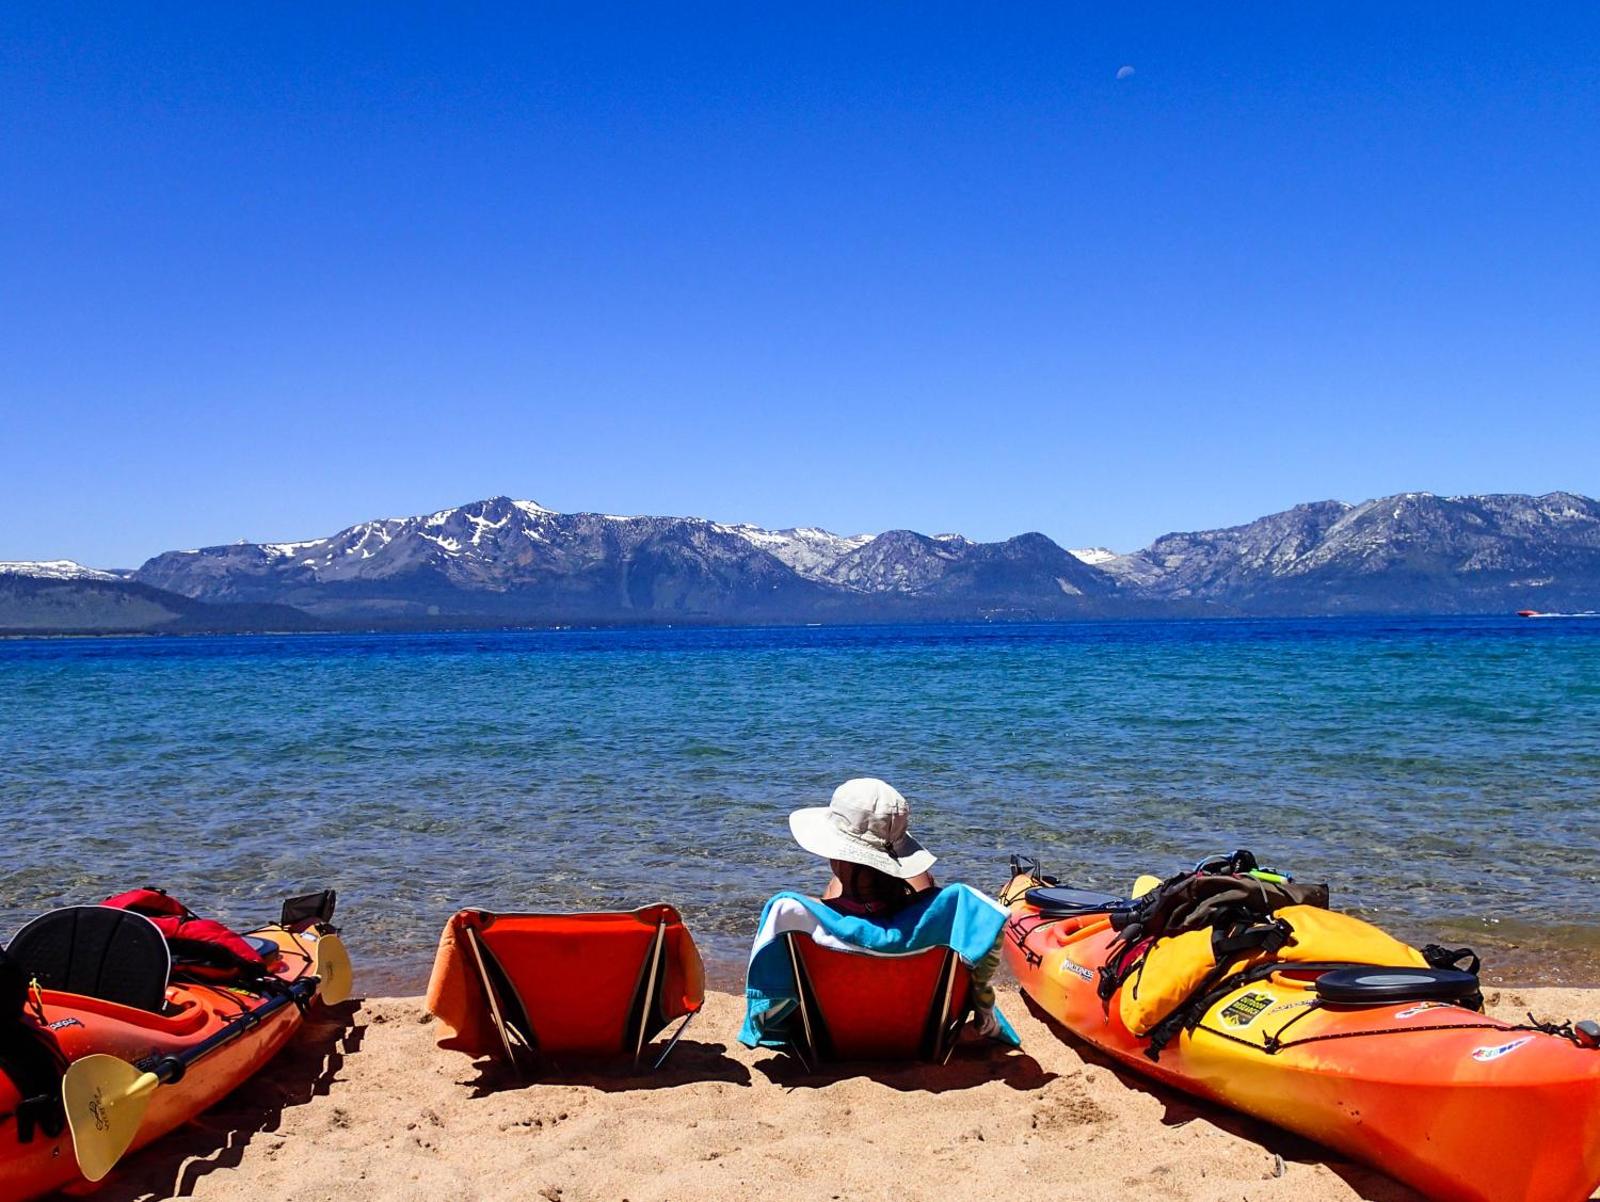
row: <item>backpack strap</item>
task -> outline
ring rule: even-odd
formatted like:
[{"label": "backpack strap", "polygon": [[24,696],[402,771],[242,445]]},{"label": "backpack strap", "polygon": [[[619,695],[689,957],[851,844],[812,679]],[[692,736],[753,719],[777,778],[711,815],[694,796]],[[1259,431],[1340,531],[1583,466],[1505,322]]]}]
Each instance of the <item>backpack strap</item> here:
[{"label": "backpack strap", "polygon": [[1098,994],[1107,1005],[1155,940],[1209,927],[1220,941],[1216,945],[1218,964],[1237,952],[1263,948],[1275,952],[1289,939],[1290,929],[1272,918],[1277,910],[1297,904],[1327,908],[1329,896],[1327,884],[1300,884],[1281,878],[1263,879],[1249,874],[1258,868],[1255,855],[1244,849],[1205,860],[1192,871],[1173,876],[1128,907],[1110,912],[1112,927],[1119,932],[1100,971]]},{"label": "backpack strap", "polygon": [[[1158,1061],[1165,1048],[1182,1033],[1196,1028],[1209,1010],[1226,995],[1241,987],[1269,977],[1286,966],[1281,962],[1274,961],[1235,971],[1226,963],[1219,964],[1201,985],[1197,987],[1187,1000],[1150,1031],[1144,1055],[1152,1061]],[[1328,971],[1345,968],[1361,968],[1370,966],[1341,961],[1294,963],[1293,969],[1308,971]]]},{"label": "backpack strap", "polygon": [[1272,953],[1278,952],[1292,938],[1293,930],[1289,923],[1279,917],[1263,922],[1239,922],[1226,928],[1220,926],[1213,928],[1212,945],[1215,960],[1220,964],[1242,952],[1262,950]]}]

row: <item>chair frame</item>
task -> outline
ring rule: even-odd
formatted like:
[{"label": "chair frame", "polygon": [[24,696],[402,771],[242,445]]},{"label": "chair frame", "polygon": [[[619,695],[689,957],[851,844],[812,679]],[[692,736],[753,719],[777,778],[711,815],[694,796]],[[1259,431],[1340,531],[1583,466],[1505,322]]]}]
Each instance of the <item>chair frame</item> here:
[{"label": "chair frame", "polygon": [[[972,1012],[970,1000],[965,1001],[956,1014],[951,1018],[953,994],[961,962],[953,948],[946,948],[932,1005],[925,1021],[924,1060],[941,1065],[948,1064],[960,1034]],[[797,939],[810,935],[796,931],[786,931],[783,936],[795,978],[800,1025],[800,1039],[790,1039],[789,1049],[807,1070],[815,1073],[825,1059],[826,1023],[799,950]],[[876,958],[870,953],[862,952],[864,958]]]},{"label": "chair frame", "polygon": [[[528,1078],[525,1058],[540,1056],[538,1035],[526,1007],[475,927],[468,925],[465,929],[481,984],[488,1000],[491,1017],[507,1061],[522,1080]],[[632,1034],[632,1062],[635,1069],[639,1067],[646,1045],[650,1011],[664,977],[667,923],[659,920],[650,952],[641,965],[635,986],[629,1021]],[[661,1054],[652,1065],[652,1072],[664,1065],[697,1012],[690,1012],[677,1027]],[[521,1019],[522,1027],[507,1016],[511,1008],[501,995],[496,976],[511,994]]]},{"label": "chair frame", "polygon": [[[498,1035],[507,1062],[520,1078],[526,1079],[527,1073],[525,1065],[518,1055],[512,1039],[512,1029],[506,1020],[498,988],[487,967],[493,956],[483,944],[476,928],[469,925],[464,928],[479,976],[479,980],[487,999],[493,1025]],[[518,1043],[529,1044],[532,1039],[519,1039]]]}]

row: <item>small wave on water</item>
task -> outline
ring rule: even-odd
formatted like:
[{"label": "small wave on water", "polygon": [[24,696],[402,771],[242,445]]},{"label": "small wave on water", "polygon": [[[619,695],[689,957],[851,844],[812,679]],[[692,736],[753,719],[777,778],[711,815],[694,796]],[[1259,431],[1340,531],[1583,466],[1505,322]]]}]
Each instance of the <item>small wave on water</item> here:
[{"label": "small wave on water", "polygon": [[329,883],[341,889],[341,918],[372,987],[419,989],[444,915],[466,904],[507,910],[611,908],[667,899],[682,907],[722,984],[735,982],[762,900],[777,888],[819,886],[827,871],[789,841],[785,817],[851,775],[884,775],[913,799],[918,834],[941,856],[939,876],[997,888],[1010,851],[1031,852],[1074,883],[1117,889],[1142,870],[1174,871],[1211,852],[1242,846],[1333,887],[1335,900],[1411,939],[1478,943],[1500,979],[1600,982],[1600,828],[1591,815],[1600,793],[1600,624],[1387,618],[1310,621],[1181,622],[4,641],[0,648],[0,926],[10,929],[45,907],[154,882],[236,925],[271,918],[281,896]]}]

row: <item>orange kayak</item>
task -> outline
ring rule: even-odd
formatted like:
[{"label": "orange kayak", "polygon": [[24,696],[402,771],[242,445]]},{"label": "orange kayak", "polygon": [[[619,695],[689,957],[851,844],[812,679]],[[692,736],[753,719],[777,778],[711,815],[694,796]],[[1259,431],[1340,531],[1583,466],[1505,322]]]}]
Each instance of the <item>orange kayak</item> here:
[{"label": "orange kayak", "polygon": [[1027,873],[1014,878],[1000,897],[1012,912],[1002,939],[1003,954],[1028,997],[1076,1036],[1150,1078],[1304,1135],[1382,1170],[1434,1198],[1491,1202],[1580,1202],[1600,1186],[1600,1052],[1560,1036],[1504,1023],[1463,1007],[1428,1001],[1343,1006],[1318,999],[1312,970],[1287,970],[1240,987],[1214,1001],[1194,1028],[1180,1033],[1154,1061],[1146,1055],[1147,1043],[1123,1024],[1115,995],[1108,1007],[1098,994],[1098,973],[1115,935],[1105,913],[1045,917],[1025,896],[1041,880]]},{"label": "orange kayak", "polygon": [[[278,944],[279,951],[267,961],[274,986],[261,990],[209,984],[175,982],[167,987],[165,1005],[157,1012],[68,992],[32,989],[27,1021],[47,1027],[68,1063],[96,1054],[113,1056],[142,1068],[172,1058],[188,1061],[173,1081],[153,1091],[129,1150],[146,1145],[199,1114],[263,1068],[300,1028],[305,1007],[323,991],[326,983],[315,976],[319,932],[274,926],[251,933],[257,939]],[[18,1120],[19,1090],[9,1076],[0,1071],[0,1202],[20,1202],[83,1182],[69,1129],[50,1134],[37,1123]]]}]

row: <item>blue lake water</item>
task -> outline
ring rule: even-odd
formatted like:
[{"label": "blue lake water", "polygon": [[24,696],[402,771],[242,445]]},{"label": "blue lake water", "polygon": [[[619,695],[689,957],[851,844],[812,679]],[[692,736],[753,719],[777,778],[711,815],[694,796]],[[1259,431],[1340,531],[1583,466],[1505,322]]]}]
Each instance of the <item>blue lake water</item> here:
[{"label": "blue lake water", "polygon": [[465,904],[504,909],[616,908],[664,898],[681,906],[724,983],[731,979],[763,898],[778,887],[819,885],[827,870],[789,842],[785,817],[851,775],[883,775],[912,799],[917,834],[941,857],[937,875],[997,888],[1010,851],[1031,852],[1071,882],[1115,889],[1143,870],[1171,872],[1210,852],[1248,845],[1266,861],[1333,884],[1334,899],[1407,936],[1476,942],[1504,978],[1597,982],[1600,970],[1600,623],[1450,618],[771,629],[576,630],[486,634],[22,640],[0,642],[0,931],[55,903],[96,899],[132,884],[161,883],[199,909],[237,923],[270,917],[285,893],[336,884],[351,946],[378,988],[419,988],[444,915]]}]

